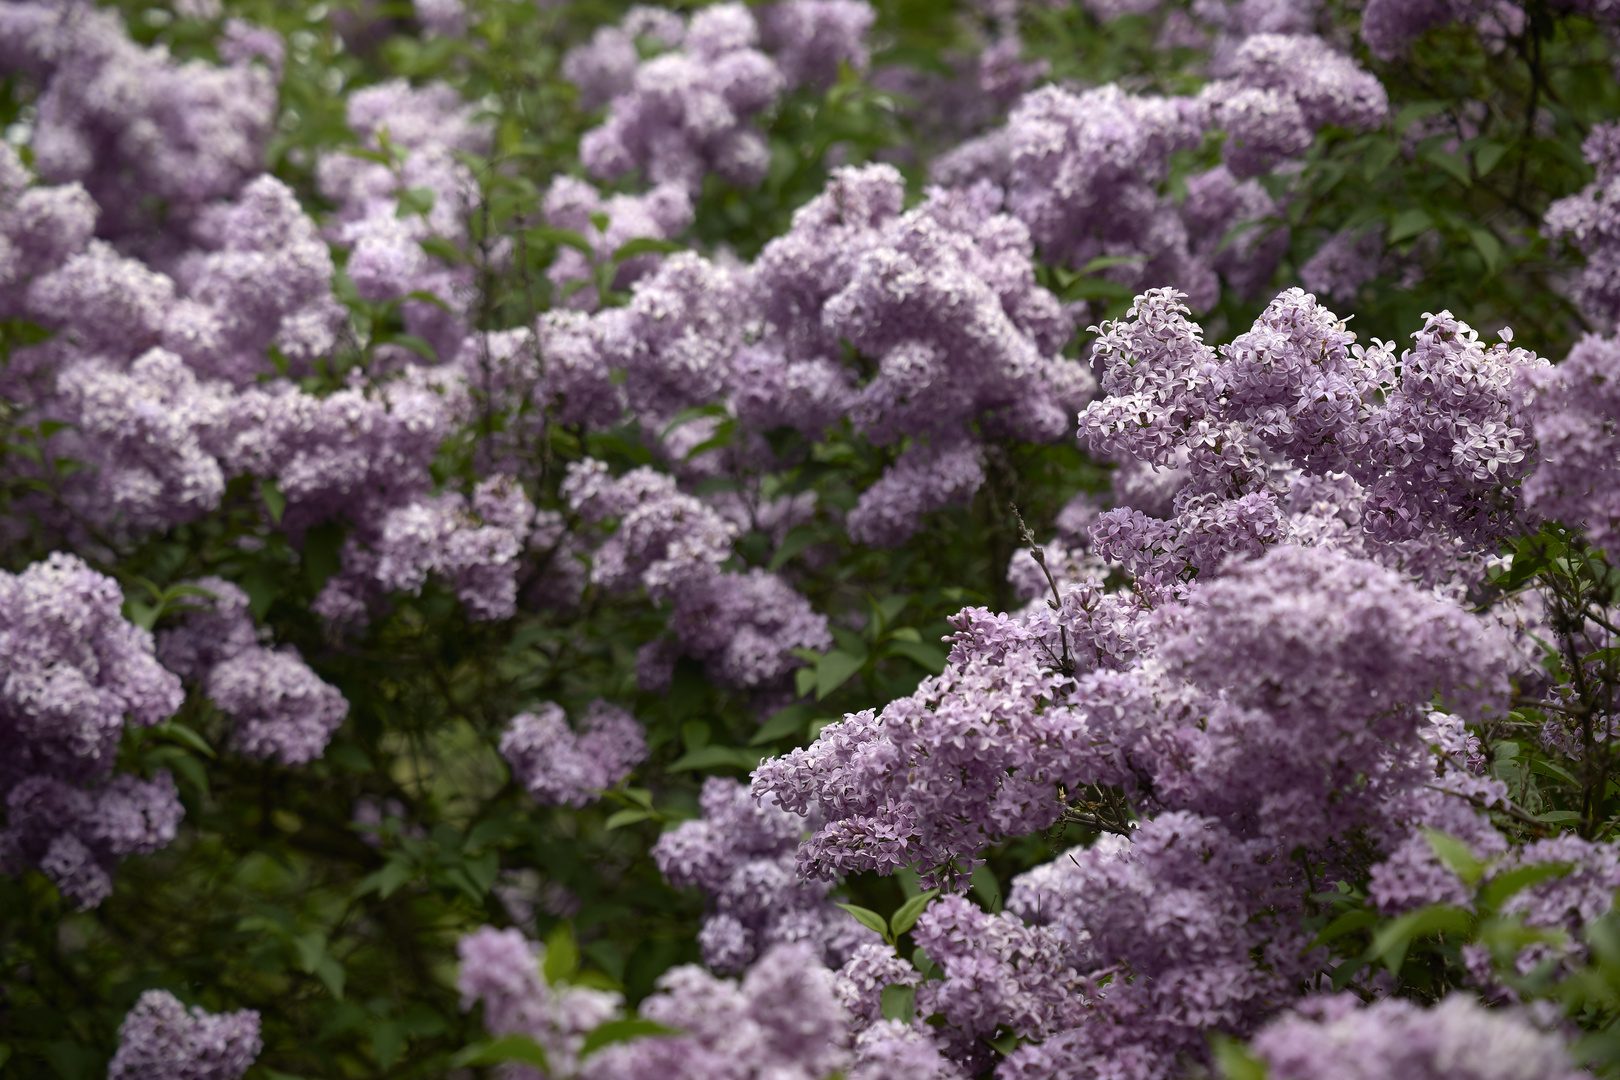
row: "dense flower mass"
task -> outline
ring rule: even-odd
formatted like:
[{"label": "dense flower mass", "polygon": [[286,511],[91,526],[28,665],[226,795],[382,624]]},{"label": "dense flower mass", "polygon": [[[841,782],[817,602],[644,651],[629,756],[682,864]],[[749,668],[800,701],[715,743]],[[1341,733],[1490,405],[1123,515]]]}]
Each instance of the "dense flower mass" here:
[{"label": "dense flower mass", "polygon": [[562,709],[554,703],[544,703],[537,712],[518,714],[501,739],[499,748],[522,787],[541,804],[583,806],[597,798],[602,790],[618,784],[647,756],[642,728],[628,712],[600,700],[592,703],[581,720],[577,735],[569,729]]},{"label": "dense flower mass", "polygon": [[1620,709],[1620,398],[1616,0],[1187,0],[689,3],[504,2],[0,0],[0,789],[0,1065],[27,1076],[179,1078],[499,1075],[514,1080],[1182,1080],[1205,1077],[1563,1080],[1615,1071]]},{"label": "dense flower mass", "polygon": [[1507,342],[1486,348],[1472,329],[1446,312],[1429,316],[1408,351],[1377,341],[1364,348],[1315,297],[1295,289],[1275,299],[1250,331],[1217,350],[1208,346],[1172,292],[1146,293],[1122,320],[1105,325],[1095,347],[1108,393],[1080,416],[1081,433],[1094,451],[1187,470],[1189,483],[1177,493],[1171,527],[1117,510],[1099,538],[1148,586],[1163,588],[1187,571],[1213,573],[1230,554],[1255,554],[1282,540],[1347,550],[1395,565],[1437,584],[1454,580],[1512,529],[1519,484],[1536,462],[1529,451],[1531,422],[1520,380],[1546,367],[1545,362]]},{"label": "dense flower mass", "polygon": [[8,824],[0,833],[0,868],[12,873],[36,866],[80,907],[94,907],[112,891],[111,873],[119,857],[150,852],[171,843],[184,812],[169,773],[159,772],[149,781],[114,769],[118,743],[127,722],[150,728],[179,710],[183,696],[178,678],[158,665],[150,633],[126,622],[121,613],[123,598],[116,583],[72,555],[57,553],[17,575],[0,574],[0,651],[6,674],[0,686],[0,729],[10,750],[0,771]]},{"label": "dense flower mass", "polygon": [[831,972],[817,963],[812,948],[784,943],[763,954],[739,981],[719,979],[693,964],[672,969],[659,978],[659,991],[640,1005],[640,1016],[680,1033],[606,1048],[587,1070],[597,1080],[642,1080],[655,1076],[695,1080],[702,1077],[733,1076],[745,1080],[811,1080],[837,1071],[850,1063],[844,1015],[833,993]]},{"label": "dense flower mass", "polygon": [[112,1080],[238,1080],[254,1061],[261,1049],[259,1013],[248,1010],[212,1015],[195,1006],[189,1010],[167,990],[146,990],[120,1026],[120,1045],[107,1070]]},{"label": "dense flower mass", "polygon": [[823,962],[836,967],[873,936],[827,900],[827,887],[819,883],[798,881],[793,859],[807,824],[802,817],[755,801],[745,786],[715,776],[706,779],[701,797],[702,819],[685,822],[659,839],[651,853],[660,870],[673,885],[698,885],[709,898],[710,911],[698,936],[707,966],[724,974],[739,972],[773,944],[800,942],[814,949]]},{"label": "dense flower mass", "polygon": [[1558,1036],[1539,1031],[1525,1018],[1492,1014],[1460,995],[1447,998],[1429,1011],[1400,1000],[1385,1000],[1364,1008],[1349,995],[1308,1000],[1294,1013],[1269,1027],[1255,1039],[1254,1049],[1278,1080],[1301,1080],[1328,1075],[1347,1078],[1398,1076],[1424,1080],[1470,1080],[1474,1078],[1540,1076],[1562,1080],[1588,1074],[1572,1065]]},{"label": "dense flower mass", "polygon": [[479,1002],[483,1003],[485,1027],[496,1035],[526,1035],[545,1049],[548,1063],[562,1075],[573,1075],[588,1031],[618,1016],[621,1005],[620,994],[585,987],[548,985],[542,974],[546,954],[544,946],[526,940],[519,931],[486,926],[462,939],[457,947],[460,969],[457,981],[464,1010]]},{"label": "dense flower mass", "polygon": [[753,15],[742,4],[720,4],[695,13],[681,35],[680,48],[637,66],[627,89],[613,98],[605,122],[581,138],[580,157],[593,175],[611,181],[638,170],[654,183],[678,183],[697,190],[705,173],[713,171],[737,186],[750,186],[762,179],[770,159],[764,139],[749,120],[774,104],[787,81],[772,59],[757,49],[759,29]]}]

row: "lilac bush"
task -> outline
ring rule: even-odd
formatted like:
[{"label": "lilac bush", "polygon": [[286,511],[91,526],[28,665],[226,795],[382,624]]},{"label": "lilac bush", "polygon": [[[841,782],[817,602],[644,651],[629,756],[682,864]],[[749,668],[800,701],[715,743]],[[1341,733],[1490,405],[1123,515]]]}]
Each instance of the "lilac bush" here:
[{"label": "lilac bush", "polygon": [[1616,1061],[1620,641],[1610,191],[1615,181],[1614,4],[1230,0],[882,5],[836,0],[666,7],[475,0],[288,5],[0,0],[0,781],[0,1066],[25,1077],[461,1076],[822,1080],[1400,1076],[1507,1080],[1610,1074]]}]

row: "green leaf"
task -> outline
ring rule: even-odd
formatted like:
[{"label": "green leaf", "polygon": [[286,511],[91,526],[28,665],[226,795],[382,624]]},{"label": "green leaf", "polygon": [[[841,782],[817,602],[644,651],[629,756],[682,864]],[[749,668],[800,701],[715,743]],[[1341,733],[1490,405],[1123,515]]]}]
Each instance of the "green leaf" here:
[{"label": "green leaf", "polygon": [[1378,914],[1363,909],[1344,913],[1331,921],[1308,947],[1307,951],[1328,943],[1341,937],[1379,921]]},{"label": "green leaf", "polygon": [[531,1065],[549,1074],[549,1066],[544,1048],[527,1036],[509,1035],[492,1041],[470,1045],[452,1057],[451,1066],[458,1068],[495,1065],[507,1062],[518,1062]]},{"label": "green leaf", "polygon": [[915,1009],[915,987],[900,984],[891,984],[884,987],[881,993],[881,1004],[883,1019],[894,1020],[909,1024],[914,1019]]},{"label": "green leaf", "polygon": [[105,1060],[92,1049],[70,1041],[59,1041],[49,1044],[45,1049],[45,1057],[62,1080],[89,1080],[105,1067]]},{"label": "green leaf", "polygon": [[259,490],[262,498],[273,523],[279,525],[286,507],[286,498],[275,481],[271,478],[260,481]]},{"label": "green leaf", "polygon": [[1424,832],[1429,844],[1442,863],[1462,880],[1465,885],[1472,886],[1483,876],[1485,866],[1463,841],[1437,830],[1424,828]]},{"label": "green leaf", "polygon": [[1063,290],[1063,298],[1068,299],[1101,299],[1105,300],[1128,299],[1134,295],[1133,290],[1129,287],[1105,278],[1084,277],[1076,280]]},{"label": "green leaf", "polygon": [[800,697],[806,696],[814,690],[818,677],[816,667],[801,667],[794,672],[795,688],[795,696]]},{"label": "green leaf", "polygon": [[668,767],[671,772],[693,769],[702,770],[729,767],[751,770],[757,766],[761,756],[759,752],[738,748],[710,745],[693,750],[683,755]]},{"label": "green leaf", "polygon": [[1484,227],[1470,226],[1468,231],[1475,247],[1485,262],[1489,273],[1494,274],[1501,267],[1504,257],[1504,251],[1500,241],[1492,231]]},{"label": "green leaf", "polygon": [[840,687],[859,671],[864,662],[864,657],[853,656],[841,650],[836,649],[821,657],[816,669],[816,697],[818,701],[824,699]]},{"label": "green leaf", "polygon": [[155,624],[161,612],[161,608],[157,605],[149,604],[129,597],[124,603],[123,610],[126,619],[145,630],[151,630]]},{"label": "green leaf", "polygon": [[443,261],[455,264],[465,262],[465,255],[451,241],[443,237],[432,236],[419,240],[419,246],[428,254]]},{"label": "green leaf", "polygon": [[1554,824],[1568,824],[1577,822],[1581,820],[1581,813],[1574,811],[1550,811],[1537,815],[1538,820]]},{"label": "green leaf", "polygon": [[1473,916],[1468,912],[1450,905],[1430,905],[1401,916],[1378,931],[1365,955],[1367,959],[1381,961],[1393,972],[1398,974],[1412,940],[1433,933],[1466,933],[1473,927]]},{"label": "green leaf", "polygon": [[914,642],[896,638],[887,642],[886,647],[889,653],[906,657],[933,674],[943,673],[947,664],[947,654],[939,647],[921,642]]},{"label": "green leaf", "polygon": [[345,535],[342,526],[328,523],[310,529],[306,534],[301,559],[310,588],[318,592],[327,580],[341,570],[341,552]]},{"label": "green leaf", "polygon": [[667,254],[685,250],[685,245],[673,241],[643,237],[630,240],[615,250],[611,257],[612,262],[617,263],[644,254]]},{"label": "green leaf", "polygon": [[651,812],[639,809],[622,809],[609,816],[605,823],[605,829],[609,831],[647,820],[656,816]]},{"label": "green leaf", "polygon": [[820,538],[820,530],[807,526],[797,526],[789,531],[768,564],[768,569],[774,572],[812,545]]},{"label": "green leaf", "polygon": [[322,959],[326,954],[326,937],[319,930],[291,938],[296,954],[298,966],[303,972],[313,974]]},{"label": "green leaf", "polygon": [[846,911],[862,925],[888,938],[888,926],[886,920],[875,911],[856,905],[840,902],[835,905]]},{"label": "green leaf", "polygon": [[749,742],[749,746],[757,746],[773,742],[785,737],[802,733],[813,712],[812,707],[804,703],[788,706],[778,711],[765,721]]},{"label": "green leaf", "polygon": [[173,768],[185,779],[190,786],[198,792],[205,795],[210,791],[206,770],[196,758],[176,748],[170,748],[161,760],[162,764]]},{"label": "green leaf", "polygon": [[356,896],[376,891],[382,899],[386,899],[413,876],[413,869],[409,862],[400,856],[389,859],[383,868],[367,876],[356,889]]},{"label": "green leaf", "polygon": [[1522,890],[1551,879],[1566,876],[1572,869],[1572,863],[1545,863],[1520,867],[1495,877],[1480,890],[1478,897],[1478,906],[1484,912],[1494,912],[1500,910],[1502,904]]},{"label": "green leaf", "polygon": [[1220,1075],[1226,1080],[1267,1080],[1268,1071],[1265,1062],[1251,1053],[1243,1043],[1219,1033],[1211,1033],[1210,1038],[1212,1055]]},{"label": "green leaf", "polygon": [[602,1024],[587,1034],[580,1053],[582,1058],[605,1046],[634,1039],[678,1034],[677,1030],[650,1020],[638,1018],[628,1018]]},{"label": "green leaf", "polygon": [[406,1041],[406,1032],[403,1025],[397,1021],[385,1021],[373,1025],[371,1029],[371,1042],[373,1055],[379,1067],[385,1070],[397,1061],[404,1049]]},{"label": "green leaf", "polygon": [[1331,974],[1331,986],[1335,993],[1342,992],[1356,974],[1369,965],[1365,958],[1352,958],[1335,967]]},{"label": "green leaf", "polygon": [[1397,214],[1391,222],[1388,238],[1388,243],[1395,244],[1420,234],[1432,226],[1434,222],[1428,213],[1420,209],[1411,209]]},{"label": "green leaf", "polygon": [[345,986],[346,974],[343,968],[334,957],[328,954],[317,964],[313,973],[326,987],[335,999],[342,1001]]},{"label": "green leaf", "polygon": [[1474,151],[1474,164],[1477,174],[1482,178],[1490,173],[1495,168],[1507,151],[1507,146],[1494,142],[1486,141],[1480,143]]},{"label": "green leaf", "polygon": [[1465,186],[1472,186],[1472,178],[1467,161],[1458,155],[1439,148],[1433,148],[1425,155],[1426,159],[1437,165],[1457,179]]},{"label": "green leaf", "polygon": [[1402,108],[1394,120],[1394,129],[1397,135],[1404,135],[1406,129],[1419,119],[1441,111],[1446,108],[1446,102],[1437,100],[1413,102]]},{"label": "green leaf", "polygon": [[465,860],[462,865],[463,870],[476,886],[481,897],[489,892],[499,872],[499,857],[496,851],[487,851],[480,855]]},{"label": "green leaf", "polygon": [[972,890],[987,910],[993,914],[1000,912],[1002,904],[1002,893],[1000,884],[993,871],[986,865],[981,864],[973,870],[970,880]]},{"label": "green leaf", "polygon": [[180,743],[209,758],[216,757],[215,753],[203,737],[191,728],[177,721],[170,720],[151,729],[155,735]]},{"label": "green leaf", "polygon": [[672,432],[689,423],[702,418],[728,415],[724,406],[717,403],[704,404],[706,405],[693,406],[682,410],[668,423],[660,434],[660,441],[666,440]]},{"label": "green leaf", "polygon": [[436,202],[436,192],[430,187],[413,187],[401,192],[397,198],[396,218],[402,218],[414,215],[425,216],[431,212]]},{"label": "green leaf", "polygon": [[1079,271],[1081,276],[1087,276],[1116,266],[1138,264],[1142,263],[1146,257],[1139,255],[1116,255],[1114,256],[1101,256],[1093,258]]},{"label": "green leaf", "polygon": [[984,1041],[1004,1057],[1009,1055],[1023,1044],[1023,1040],[1015,1034],[1002,1028],[1000,1034],[995,1037],[986,1037]]},{"label": "green leaf", "polygon": [[920,945],[913,950],[911,959],[912,965],[920,974],[924,981],[938,977],[942,977],[942,972],[938,966]]},{"label": "green leaf", "polygon": [[1576,788],[1581,786],[1579,781],[1566,769],[1547,759],[1538,757],[1531,762],[1531,770],[1561,780]]},{"label": "green leaf", "polygon": [[543,972],[546,982],[553,985],[572,978],[579,969],[580,953],[571,925],[566,921],[561,923],[547,936]]},{"label": "green leaf", "polygon": [[927,906],[940,892],[939,888],[934,888],[909,899],[894,913],[890,920],[890,927],[895,937],[907,932],[913,927]]},{"label": "green leaf", "polygon": [[589,256],[594,255],[594,249],[591,243],[582,235],[576,231],[546,227],[535,227],[524,231],[529,242],[537,246],[547,244],[574,248]]}]

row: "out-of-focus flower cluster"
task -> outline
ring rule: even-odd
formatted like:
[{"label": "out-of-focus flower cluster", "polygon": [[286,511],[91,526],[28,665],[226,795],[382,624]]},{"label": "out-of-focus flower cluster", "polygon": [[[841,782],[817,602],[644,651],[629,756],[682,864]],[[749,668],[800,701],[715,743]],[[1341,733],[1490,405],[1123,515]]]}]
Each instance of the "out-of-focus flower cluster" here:
[{"label": "out-of-focus flower cluster", "polygon": [[126,722],[149,728],[173,715],[184,700],[179,679],[157,663],[151,634],[127,622],[120,611],[124,599],[116,583],[71,555],[58,553],[17,575],[0,572],[0,724],[7,750],[0,774],[7,824],[0,832],[0,869],[10,874],[37,867],[80,908],[96,907],[112,890],[112,872],[119,857],[161,849],[173,840],[184,812],[170,774],[161,771],[148,780],[128,772],[115,772],[115,759]]},{"label": "out-of-focus flower cluster", "polygon": [[810,947],[823,963],[837,967],[859,947],[875,941],[874,935],[828,901],[826,883],[799,881],[794,856],[809,823],[799,815],[756,802],[746,786],[721,777],[706,779],[701,797],[702,818],[686,822],[662,836],[651,852],[664,876],[675,886],[698,885],[707,896],[710,908],[699,936],[706,966],[723,973],[737,973],[773,945],[798,942]]}]

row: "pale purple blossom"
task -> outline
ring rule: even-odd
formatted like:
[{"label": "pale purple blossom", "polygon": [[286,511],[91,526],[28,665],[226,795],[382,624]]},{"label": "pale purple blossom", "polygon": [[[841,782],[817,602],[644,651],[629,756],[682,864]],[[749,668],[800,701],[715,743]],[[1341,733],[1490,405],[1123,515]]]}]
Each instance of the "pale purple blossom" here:
[{"label": "pale purple blossom", "polygon": [[640,724],[624,709],[600,700],[592,702],[580,720],[577,733],[569,727],[563,708],[550,701],[513,718],[500,739],[499,750],[513,770],[514,778],[541,805],[584,806],[599,799],[601,792],[619,784],[647,757],[646,739]]},{"label": "pale purple blossom", "polygon": [[238,1080],[253,1063],[262,1048],[259,1013],[251,1009],[213,1015],[194,1005],[189,1010],[167,990],[145,990],[119,1027],[119,1047],[108,1068],[108,1080]]},{"label": "pale purple blossom", "polygon": [[1455,993],[1427,1010],[1408,1000],[1391,998],[1365,1005],[1352,994],[1308,999],[1256,1036],[1251,1047],[1276,1080],[1361,1080],[1397,1076],[1414,1080],[1572,1080],[1589,1074],[1573,1065],[1561,1036],[1538,1029],[1526,1014],[1485,1008],[1462,993]]},{"label": "pale purple blossom", "polygon": [[[755,800],[747,787],[733,780],[712,776],[705,779],[700,801],[702,818],[687,821],[660,837],[651,854],[668,881],[678,887],[696,885],[707,895],[707,909],[699,939],[707,966],[722,973],[737,973],[775,944],[801,942],[825,963],[837,965],[875,942],[875,935],[829,901],[827,882],[800,881],[795,870],[795,852],[809,822],[772,804]],[[847,990],[838,991],[848,1008]]]}]

